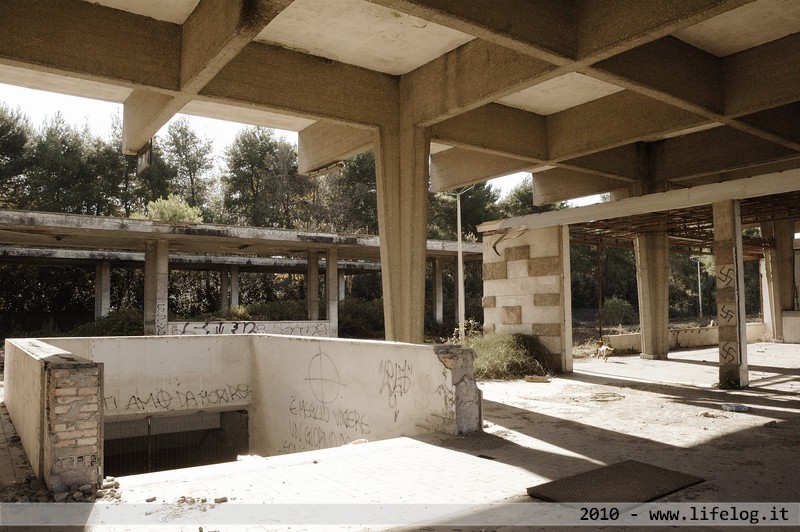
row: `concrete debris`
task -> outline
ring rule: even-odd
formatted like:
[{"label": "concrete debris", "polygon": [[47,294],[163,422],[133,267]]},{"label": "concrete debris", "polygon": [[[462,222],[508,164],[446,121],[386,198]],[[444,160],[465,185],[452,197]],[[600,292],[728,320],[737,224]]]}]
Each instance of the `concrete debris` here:
[{"label": "concrete debris", "polygon": [[699,412],[698,417],[715,418],[727,418],[727,416],[720,414],[716,414],[706,411],[704,411],[700,413]]},{"label": "concrete debris", "polygon": [[546,376],[532,375],[526,375],[525,377],[525,381],[527,382],[544,383],[549,383],[550,379]]},{"label": "concrete debris", "polygon": [[746,405],[738,404],[727,403],[722,405],[722,409],[727,411],[740,412],[744,412],[749,410],[749,407],[745,406]]}]

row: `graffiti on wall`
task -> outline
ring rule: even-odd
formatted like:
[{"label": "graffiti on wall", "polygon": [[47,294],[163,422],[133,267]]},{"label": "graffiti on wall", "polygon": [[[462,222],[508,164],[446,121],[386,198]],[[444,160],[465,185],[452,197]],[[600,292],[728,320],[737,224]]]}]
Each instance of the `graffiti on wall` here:
[{"label": "graffiti on wall", "polygon": [[291,395],[288,404],[288,436],[277,451],[282,454],[338,446],[360,439],[365,439],[372,433],[368,417],[363,411],[352,405],[348,405],[343,397],[343,391],[347,386],[333,358],[321,350],[310,359],[306,373],[304,393]]},{"label": "graffiti on wall", "polygon": [[147,411],[165,411],[200,408],[209,408],[231,404],[240,404],[249,399],[252,394],[250,384],[243,384],[229,385],[217,388],[193,390],[175,390],[171,391],[159,389],[146,393],[134,394],[120,398],[114,395],[103,397],[103,404],[106,411],[142,412]]},{"label": "graffiti on wall", "polygon": [[411,386],[412,365],[406,360],[401,363],[390,360],[382,360],[379,365],[379,373],[381,376],[380,394],[387,393],[389,407],[394,410],[394,420],[397,421],[400,412],[398,400],[410,392]]},{"label": "graffiti on wall", "polygon": [[330,337],[328,321],[277,322],[261,321],[209,321],[207,322],[169,322],[169,335],[198,335],[221,334],[277,334],[299,336]]}]

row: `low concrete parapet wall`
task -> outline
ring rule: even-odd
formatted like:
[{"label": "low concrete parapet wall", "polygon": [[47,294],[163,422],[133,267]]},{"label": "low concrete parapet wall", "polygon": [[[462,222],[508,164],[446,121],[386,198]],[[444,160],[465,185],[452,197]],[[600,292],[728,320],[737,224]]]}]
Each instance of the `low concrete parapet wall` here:
[{"label": "low concrete parapet wall", "polygon": [[253,393],[251,385],[251,339],[247,336],[227,336],[213,335],[201,337],[196,336],[178,337],[70,338],[48,339],[52,344],[94,361],[103,363],[105,367],[105,384],[102,400],[106,419],[110,421],[196,412],[247,409],[250,404]]},{"label": "low concrete parapet wall", "polygon": [[149,418],[169,421],[168,416],[235,410],[248,410],[250,452],[266,456],[342,445],[362,439],[375,440],[433,432],[456,434],[482,430],[481,399],[473,374],[474,351],[456,346],[419,345],[387,342],[250,334],[232,335],[29,339],[7,341],[6,401],[14,424],[19,429],[24,448],[37,470],[54,490],[97,483],[102,477],[103,421],[122,421]]},{"label": "low concrete parapet wall", "polygon": [[168,335],[198,335],[221,334],[278,334],[298,336],[331,337],[329,321],[210,321],[206,322],[168,322]]},{"label": "low concrete parapet wall", "polygon": [[103,413],[101,403],[104,365],[90,361],[38,340],[6,340],[6,349],[11,363],[6,372],[6,382],[11,385],[6,391],[6,404],[34,471],[57,496],[88,486],[93,490],[99,487],[102,476],[103,446]]},{"label": "low concrete parapet wall", "polygon": [[433,432],[454,434],[481,431],[480,400],[472,369],[473,351],[454,347],[445,352],[433,346],[354,340],[326,340],[272,336],[254,338],[254,386],[256,390],[250,417],[250,440],[252,452],[263,455],[298,452],[337,446],[362,439],[375,440]]},{"label": "low concrete parapet wall", "polygon": [[[719,341],[718,327],[692,327],[694,328],[672,329],[668,331],[669,349],[679,349],[699,347],[709,347],[718,345]],[[641,352],[641,333],[629,333],[616,335],[603,335],[603,342],[617,350],[632,352]],[[754,342],[766,340],[766,328],[764,323],[747,323],[747,342]]]}]

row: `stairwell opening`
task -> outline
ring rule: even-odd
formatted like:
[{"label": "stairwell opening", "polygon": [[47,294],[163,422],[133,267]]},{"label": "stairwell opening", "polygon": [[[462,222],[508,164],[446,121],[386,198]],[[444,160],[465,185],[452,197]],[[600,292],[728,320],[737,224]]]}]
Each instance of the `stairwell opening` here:
[{"label": "stairwell opening", "polygon": [[222,463],[236,460],[238,455],[248,454],[249,448],[248,412],[244,410],[217,412],[204,412],[171,416],[153,416],[140,419],[108,422],[104,422],[104,476],[122,476]]}]

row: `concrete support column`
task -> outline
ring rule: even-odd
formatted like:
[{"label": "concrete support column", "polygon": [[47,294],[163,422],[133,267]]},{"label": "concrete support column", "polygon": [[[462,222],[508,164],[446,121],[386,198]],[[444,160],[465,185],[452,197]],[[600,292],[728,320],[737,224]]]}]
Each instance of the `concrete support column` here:
[{"label": "concrete support column", "polygon": [[230,271],[230,303],[231,307],[239,307],[239,266],[231,266]]},{"label": "concrete support column", "polygon": [[400,123],[396,126],[381,128],[375,141],[377,193],[386,340],[422,343],[424,336],[425,282],[427,220],[427,200],[429,176],[429,154],[430,134],[428,129]]},{"label": "concrete support column", "polygon": [[719,335],[719,357],[720,361],[719,378],[720,386],[731,388],[745,387],[749,385],[747,358],[742,242],[740,205],[738,201],[732,200],[713,203],[714,233],[714,253],[716,265],[717,311]]},{"label": "concrete support column", "polygon": [[775,246],[766,253],[765,267],[767,291],[764,298],[765,304],[769,304],[772,325],[771,329],[773,341],[784,341],[782,318],[783,311],[793,310],[794,294],[794,271],[793,256],[794,224],[793,220],[778,220],[761,225],[762,236],[775,240]]},{"label": "concrete support column", "polygon": [[224,311],[228,310],[230,306],[230,278],[228,270],[221,270],[220,273],[220,309]]},{"label": "concrete support column", "polygon": [[147,242],[145,248],[144,313],[144,335],[162,335],[167,334],[168,324],[168,281],[169,277],[168,266],[168,242],[163,240]]},{"label": "concrete support column", "polygon": [[307,294],[308,316],[309,320],[319,320],[319,257],[317,251],[309,251],[307,255]]},{"label": "concrete support column", "polygon": [[96,265],[95,286],[95,319],[109,315],[110,305],[111,284],[110,280],[111,270],[109,261],[103,261]]},{"label": "concrete support column", "polygon": [[668,237],[665,232],[639,234],[635,241],[635,253],[637,273],[637,283],[642,343],[641,357],[647,359],[667,359],[669,346],[668,333],[669,286],[669,252]]},{"label": "concrete support column", "polygon": [[337,261],[337,250],[331,247],[326,253],[326,272],[325,289],[327,304],[327,319],[329,323],[329,334],[333,337],[338,337],[338,312],[339,290],[339,275]]},{"label": "concrete support column", "polygon": [[346,285],[345,274],[343,270],[340,270],[338,274],[338,297],[340,301],[344,300],[346,296]]},{"label": "concrete support column", "polygon": [[444,318],[443,301],[443,267],[441,259],[433,259],[433,308],[434,318],[437,323],[443,323]]}]

